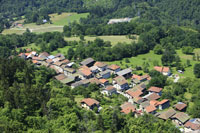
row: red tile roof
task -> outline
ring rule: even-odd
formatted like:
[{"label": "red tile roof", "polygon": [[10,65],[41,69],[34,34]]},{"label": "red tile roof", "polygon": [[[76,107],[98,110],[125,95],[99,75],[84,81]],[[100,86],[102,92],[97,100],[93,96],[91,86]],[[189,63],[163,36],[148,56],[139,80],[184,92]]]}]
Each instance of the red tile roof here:
[{"label": "red tile roof", "polygon": [[156,87],[151,87],[147,90],[149,91],[158,93],[162,91],[162,88]]},{"label": "red tile roof", "polygon": [[86,70],[80,70],[82,74],[86,76],[89,76],[93,73],[89,70],[85,69]]},{"label": "red tile roof", "polygon": [[62,80],[66,78],[66,76],[64,74],[60,74],[54,77],[58,80]]},{"label": "red tile roof", "polygon": [[145,109],[147,113],[150,113],[156,110],[158,108],[154,107],[156,106],[150,105],[145,108]]},{"label": "red tile roof", "polygon": [[98,62],[98,61],[93,65],[98,67],[101,68],[107,66],[107,64],[103,62]]},{"label": "red tile roof", "polygon": [[152,94],[147,97],[147,98],[149,101],[154,100],[156,100],[160,98],[160,96],[158,94],[154,93],[152,93]]},{"label": "red tile roof", "polygon": [[156,66],[153,68],[157,71],[162,73],[163,72],[167,72],[171,69],[168,67],[162,67]]},{"label": "red tile roof", "polygon": [[129,114],[131,112],[135,112],[136,110],[135,106],[129,102],[126,102],[122,105],[121,106],[122,110],[121,111],[122,113]]},{"label": "red tile roof", "polygon": [[126,93],[132,97],[138,97],[144,93],[140,90],[132,91],[134,90],[127,90]]},{"label": "red tile roof", "polygon": [[88,105],[89,106],[95,105],[93,104],[99,105],[99,102],[97,100],[90,98],[86,98],[82,100],[81,103],[84,103]]},{"label": "red tile roof", "polygon": [[156,107],[157,106],[158,106],[159,101],[155,100],[151,100],[150,103],[150,105],[152,105]]},{"label": "red tile roof", "polygon": [[32,60],[32,63],[37,64],[39,62],[36,60]]},{"label": "red tile roof", "polygon": [[200,124],[196,124],[189,121],[185,123],[184,126],[184,127],[191,128],[193,130],[200,130]]},{"label": "red tile roof", "polygon": [[106,79],[99,79],[100,82],[104,84],[105,83],[109,81]]},{"label": "red tile roof", "polygon": [[188,106],[184,103],[178,103],[174,105],[175,108],[180,111],[187,107]]},{"label": "red tile roof", "polygon": [[157,104],[161,105],[167,103],[165,102],[169,102],[169,100],[168,99],[164,99]]},{"label": "red tile roof", "polygon": [[112,70],[116,70],[120,68],[120,66],[113,64],[108,67],[108,68]]},{"label": "red tile roof", "polygon": [[112,86],[109,86],[105,88],[105,90],[110,91],[116,89]]}]

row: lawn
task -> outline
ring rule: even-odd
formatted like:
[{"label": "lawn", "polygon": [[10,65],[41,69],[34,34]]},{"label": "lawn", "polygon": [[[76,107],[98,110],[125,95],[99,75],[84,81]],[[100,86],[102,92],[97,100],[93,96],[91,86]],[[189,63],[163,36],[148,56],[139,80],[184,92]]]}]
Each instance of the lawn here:
[{"label": "lawn", "polygon": [[57,14],[51,14],[50,16],[53,24],[56,25],[60,25],[58,26],[62,25],[66,25],[70,23],[70,22],[74,22],[75,21],[79,22],[80,18],[85,18],[90,14],[88,13],[83,13],[79,14],[75,13],[63,13],[59,15]]},{"label": "lawn", "polygon": [[[121,35],[117,35],[115,36],[95,36],[97,37],[86,36],[83,38],[87,41],[93,41],[97,38],[103,39],[105,41],[110,41],[112,45],[114,45],[120,42],[123,43],[123,42],[127,43],[131,43],[132,41],[136,41],[138,40],[138,36],[134,35],[136,36],[136,40],[128,39],[125,35],[119,36]],[[68,41],[75,41],[73,40],[77,41],[80,41],[80,37],[66,37],[65,40]]]},{"label": "lawn", "polygon": [[[80,13],[82,14],[74,13],[63,13],[59,15],[57,14],[51,14],[49,15],[52,22],[52,24],[48,24],[48,23],[41,25],[37,25],[34,23],[26,24],[21,28],[13,28],[7,29],[2,32],[2,34],[13,34],[11,33],[21,34],[25,32],[27,28],[30,29],[31,32],[37,33],[52,32],[56,31],[61,32],[63,31],[63,27],[64,25],[68,25],[70,22],[74,22],[75,21],[79,22],[80,18],[84,18],[88,16],[90,14],[88,13]],[[23,23],[24,20],[19,20],[15,22],[19,22]]]},{"label": "lawn", "polygon": [[[116,64],[120,66],[121,68],[125,68],[129,67],[134,68],[137,66],[143,66],[145,62],[149,64],[149,70],[152,70],[154,66],[154,62],[157,61],[159,65],[162,65],[161,60],[161,55],[157,55],[152,51],[149,52],[149,53],[136,56],[137,57],[125,58],[122,60],[110,62],[106,62],[109,64]],[[193,55],[187,55],[183,54],[181,50],[176,50],[177,54],[179,55],[182,62],[182,64],[184,64],[186,65],[187,60],[190,60],[191,66],[186,68],[183,74],[181,74],[177,72],[175,67],[172,68],[173,75],[174,74],[178,74],[181,78],[181,79],[186,77],[190,77],[194,78],[195,77],[193,73],[193,68],[196,63],[200,63],[200,62],[196,61],[193,61],[192,56]],[[199,54],[200,56],[200,49],[195,49],[194,52],[195,54]],[[139,74],[144,72],[142,71],[136,71]],[[129,60],[127,63],[127,58]]]},{"label": "lawn", "polygon": [[59,53],[66,54],[67,54],[68,50],[71,46],[66,46],[62,48],[59,48],[56,50],[50,53],[53,55],[55,55]]}]

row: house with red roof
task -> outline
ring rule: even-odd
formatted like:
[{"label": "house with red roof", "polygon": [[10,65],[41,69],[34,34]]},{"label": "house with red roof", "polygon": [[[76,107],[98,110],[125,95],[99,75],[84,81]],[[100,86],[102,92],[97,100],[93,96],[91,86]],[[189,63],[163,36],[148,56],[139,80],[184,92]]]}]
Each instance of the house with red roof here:
[{"label": "house with red roof", "polygon": [[98,108],[100,105],[98,101],[94,99],[90,98],[86,98],[81,101],[81,106],[84,108],[93,110],[95,106],[96,107]]},{"label": "house with red roof", "polygon": [[159,111],[160,110],[162,110],[170,107],[170,101],[167,99],[163,99],[163,100],[157,103]]},{"label": "house with red roof", "polygon": [[132,112],[132,113],[136,113],[136,108],[133,104],[129,102],[126,102],[120,106],[121,108],[121,112],[125,114],[128,114]]},{"label": "house with red roof", "polygon": [[145,108],[145,112],[147,112],[149,114],[155,114],[157,109],[155,106],[151,105],[150,105]]},{"label": "house with red roof", "polygon": [[171,75],[171,71],[169,67],[165,67],[155,66],[154,69],[159,72],[166,76],[167,76]]},{"label": "house with red roof", "polygon": [[153,86],[148,89],[149,93],[149,94],[154,93],[158,94],[160,97],[162,94],[162,90],[164,89],[157,87]]},{"label": "house with red roof", "polygon": [[136,97],[140,97],[143,93],[142,91],[138,89],[136,90],[134,90],[130,89],[126,91],[126,93],[130,99],[131,97],[132,99]]},{"label": "house with red roof", "polygon": [[[184,124],[185,130],[185,132],[189,132],[199,131],[200,129],[200,124],[195,123],[190,120],[188,121]],[[198,133],[199,132],[197,132],[197,133]]]},{"label": "house with red roof", "polygon": [[105,86],[109,85],[109,81],[106,79],[99,79],[100,83],[103,87],[107,87]]},{"label": "house with red roof", "polygon": [[115,74],[121,70],[120,68],[121,67],[115,64],[111,64],[113,65],[108,66],[108,68],[111,72],[111,73]]},{"label": "house with red roof", "polygon": [[94,65],[95,66],[97,66],[99,71],[105,71],[107,67],[107,64],[106,63],[97,61]]},{"label": "house with red roof", "polygon": [[129,86],[127,81],[123,76],[119,76],[113,79],[113,84],[116,89],[117,87],[117,90],[122,91],[129,89]]},{"label": "house with red roof", "polygon": [[178,102],[178,103],[174,105],[175,109],[179,111],[186,111],[187,104],[186,104],[182,102]]},{"label": "house with red roof", "polygon": [[107,96],[111,96],[112,94],[116,94],[117,92],[115,87],[111,86],[107,86],[101,93],[107,95]]}]

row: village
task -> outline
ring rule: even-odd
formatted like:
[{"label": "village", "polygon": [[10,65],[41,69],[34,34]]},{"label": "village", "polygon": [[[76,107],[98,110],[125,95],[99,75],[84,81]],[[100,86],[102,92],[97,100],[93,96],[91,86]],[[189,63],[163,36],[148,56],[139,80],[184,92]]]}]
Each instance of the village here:
[{"label": "village", "polygon": [[[90,84],[95,84],[99,86],[100,93],[108,97],[114,94],[122,95],[128,99],[125,103],[120,106],[122,113],[126,115],[132,113],[136,117],[146,114],[151,114],[161,119],[166,120],[170,120],[183,132],[190,132],[200,130],[200,118],[192,118],[186,113],[187,103],[179,102],[174,105],[170,105],[170,101],[167,99],[161,99],[163,88],[161,88],[154,86],[147,88],[148,83],[151,79],[151,76],[147,74],[145,75],[140,75],[132,74],[134,69],[130,68],[122,69],[118,65],[114,64],[109,65],[103,62],[97,61],[91,58],[88,58],[77,64],[66,59],[63,54],[51,55],[46,52],[43,52],[39,54],[31,49],[27,49],[25,53],[20,53],[19,56],[20,57],[27,60],[31,60],[34,65],[38,66],[42,66],[42,65],[55,70],[56,74],[55,79],[66,85],[70,86],[73,89],[77,87],[82,86],[86,87]],[[94,108],[98,108],[98,113],[102,108],[100,102],[95,99],[91,98],[86,98],[81,100],[80,105],[82,107],[89,110],[93,110]],[[159,72],[166,76],[171,76],[172,74],[169,67],[155,66],[154,69]],[[79,66],[74,69],[73,65]],[[107,80],[111,78],[113,80]]]}]

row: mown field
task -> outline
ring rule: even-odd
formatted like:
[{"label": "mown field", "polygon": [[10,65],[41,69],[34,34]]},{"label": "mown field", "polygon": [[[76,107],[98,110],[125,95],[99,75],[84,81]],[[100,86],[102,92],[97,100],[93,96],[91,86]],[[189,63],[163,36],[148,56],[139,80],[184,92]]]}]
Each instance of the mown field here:
[{"label": "mown field", "polygon": [[[64,25],[68,25],[70,22],[74,22],[75,21],[79,22],[80,18],[84,18],[88,16],[90,14],[88,13],[83,13],[79,14],[75,13],[63,13],[59,15],[57,14],[51,14],[49,15],[51,20],[52,24],[47,23],[42,25],[36,25],[35,23],[25,24],[23,27],[19,28],[13,28],[7,29],[2,32],[2,34],[13,34],[11,33],[21,34],[25,32],[27,28],[30,29],[31,32],[38,33],[51,32],[56,31],[61,32],[63,31],[63,27]],[[23,23],[24,20],[21,20],[19,21],[16,22]]]},{"label": "mown field", "polygon": [[[116,35],[114,36],[96,36],[92,37],[90,36],[86,36],[84,37],[85,41],[93,41],[97,38],[103,39],[105,41],[110,41],[112,45],[114,45],[120,42],[123,43],[132,43],[130,42],[135,41],[137,42],[139,36],[136,36],[135,34],[136,39],[134,40],[128,38],[124,35]],[[80,37],[66,37],[65,40],[68,41],[75,41],[73,40],[77,41],[80,41]]]},{"label": "mown field", "polygon": [[[157,55],[152,51],[149,52],[149,53],[136,56],[136,57],[127,58],[127,59],[125,58],[122,60],[110,62],[106,62],[109,64],[116,64],[122,67],[123,68],[129,67],[136,68],[134,67],[139,66],[143,67],[145,62],[149,64],[149,70],[152,70],[154,66],[155,61],[156,62],[160,65],[162,65],[161,60],[161,55]],[[196,63],[200,63],[200,61],[195,61],[192,59],[193,57],[194,56],[190,55],[183,54],[181,50],[176,50],[177,53],[180,57],[182,64],[186,65],[187,60],[191,60],[190,61],[191,66],[190,67],[186,67],[184,73],[182,74],[178,73],[174,67],[172,69],[173,74],[177,74],[182,78],[188,77],[192,77],[193,79],[194,75],[193,72],[193,68]],[[197,56],[198,53],[200,56],[200,49],[195,49],[194,52]],[[136,71],[137,74],[143,73],[143,71]],[[128,58],[128,63],[127,61]]]}]

